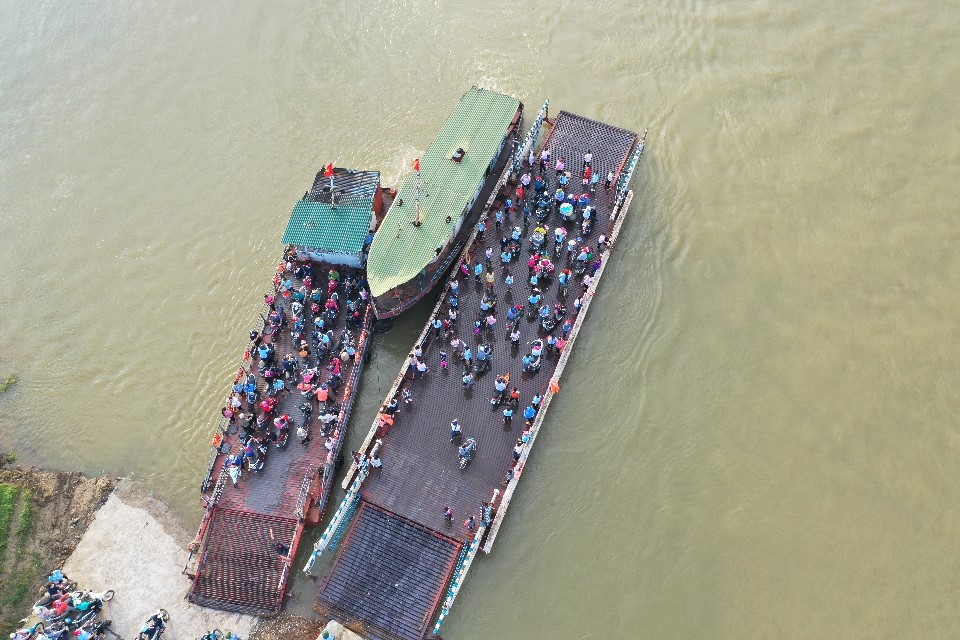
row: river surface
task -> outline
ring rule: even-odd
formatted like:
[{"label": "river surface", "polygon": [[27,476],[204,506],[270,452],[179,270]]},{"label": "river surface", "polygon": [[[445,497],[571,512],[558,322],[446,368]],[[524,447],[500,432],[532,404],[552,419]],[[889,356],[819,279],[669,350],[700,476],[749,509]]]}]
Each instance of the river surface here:
[{"label": "river surface", "polygon": [[[195,528],[200,516],[197,494],[218,412],[275,264],[288,214],[323,163],[378,169],[394,184],[430,141],[463,92],[474,84],[516,95],[534,112],[546,96],[553,106],[650,134],[624,232],[494,553],[476,563],[443,634],[455,638],[929,638],[960,634],[959,420],[960,192],[960,7],[927,1],[531,2],[127,2],[0,0],[0,373],[15,372],[20,382],[0,400],[0,446],[14,449],[26,464],[137,477]],[[353,424],[353,444],[362,437],[428,310],[421,307],[376,341]],[[293,608],[306,609],[310,594],[301,586]]]}]

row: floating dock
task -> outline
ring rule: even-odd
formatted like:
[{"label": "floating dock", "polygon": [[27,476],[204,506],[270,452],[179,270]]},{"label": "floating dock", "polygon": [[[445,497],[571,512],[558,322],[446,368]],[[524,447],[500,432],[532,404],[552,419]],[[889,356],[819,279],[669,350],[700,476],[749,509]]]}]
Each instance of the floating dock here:
[{"label": "floating dock", "polygon": [[[565,112],[545,124],[549,131],[538,145],[547,110],[546,103],[487,206],[485,234],[472,233],[462,258],[467,265],[485,264],[485,250],[493,248],[497,323],[491,333],[484,329],[476,336],[474,322],[487,316],[479,308],[486,291],[485,273],[479,281],[455,268],[418,342],[429,373],[413,376],[405,365],[386,400],[401,398],[400,411],[391,427],[376,420],[343,483],[348,492],[314,550],[306,571],[310,574],[320,554],[337,552],[331,567],[320,577],[315,610],[371,640],[419,640],[437,634],[479,549],[489,553],[563,372],[633,197],[628,185],[645,143],[636,133]],[[591,263],[585,275],[593,274],[585,287],[581,277],[572,278],[565,296],[560,290],[556,274],[549,284],[540,284],[544,303],[565,303],[572,323],[563,352],[544,353],[539,372],[524,372],[521,358],[530,352],[529,342],[545,336],[534,310],[519,320],[520,348],[511,346],[506,311],[511,305],[525,305],[532,289],[528,268],[530,236],[537,224],[535,216],[524,226],[521,201],[499,226],[494,215],[515,192],[515,180],[528,169],[529,150],[548,148],[553,156],[545,171],[533,170],[547,182],[547,195],[557,189],[556,159],[563,158],[573,177],[567,190],[580,195],[583,154],[593,153],[592,170],[600,179],[591,196],[597,223],[584,242],[593,247],[600,261]],[[466,367],[450,344],[452,334],[434,329],[434,321],[448,319],[452,280],[459,280],[459,315],[451,331],[475,352],[482,342],[492,346],[492,367],[469,389],[461,381]],[[491,404],[496,376],[510,374],[508,390],[517,386],[521,396],[510,426],[506,426],[502,413],[506,405]],[[463,438],[474,437],[479,446],[473,460],[461,471],[449,424],[456,418],[462,426]],[[500,264],[501,238],[517,226],[523,226],[522,249],[511,264]],[[538,412],[527,428],[523,413],[536,394],[542,398]],[[557,274],[575,263],[564,251],[554,259]],[[561,222],[555,211],[545,220],[551,231]],[[505,267],[515,280],[510,292],[505,284]],[[441,366],[441,350],[447,352],[449,367]],[[609,171],[615,175],[613,185],[603,186]],[[443,514],[447,506],[455,512],[451,522]],[[514,449],[523,432],[525,440],[519,452]],[[549,232],[546,243],[553,251],[553,235]],[[382,460],[382,467],[370,466],[373,459]],[[607,245],[596,248],[601,234]],[[413,399],[403,403],[404,389]],[[476,528],[464,521],[473,515]]]},{"label": "floating dock", "polygon": [[[245,467],[235,483],[228,472],[228,458],[245,450],[239,420],[221,419],[211,445],[211,460],[200,491],[206,510],[184,571],[194,580],[187,597],[194,603],[222,610],[259,615],[276,614],[282,606],[291,569],[305,527],[319,523],[334,485],[334,478],[341,465],[341,450],[371,336],[372,306],[364,302],[360,316],[352,316],[345,307],[350,294],[342,284],[337,287],[340,309],[334,321],[327,320],[323,330],[333,330],[332,352],[318,359],[314,343],[305,359],[299,354],[301,342],[292,336],[294,294],[305,285],[304,278],[294,273],[301,265],[312,267],[311,290],[321,290],[320,310],[313,312],[309,295],[301,315],[305,328],[300,337],[311,343],[315,317],[326,314],[324,303],[330,296],[328,276],[330,268],[338,271],[341,283],[349,276],[359,283],[365,276],[362,269],[342,263],[360,264],[372,222],[384,205],[378,174],[330,168],[318,175],[313,187],[295,207],[284,240],[288,246],[269,290],[274,301],[264,304],[257,324],[260,341],[273,345],[277,364],[288,354],[296,356],[297,370],[287,379],[265,428],[254,433],[261,437],[273,427],[273,418],[287,414],[292,418],[288,442],[283,448],[269,441],[266,462],[258,472]],[[249,344],[232,384],[234,395],[243,400],[238,410],[250,417],[262,412],[258,403],[269,395],[270,382],[258,373],[257,340]],[[320,412],[314,388],[328,379],[330,362],[347,330],[354,336],[355,356],[342,362],[342,383],[335,401],[337,419],[324,428],[318,420]],[[299,407],[306,401],[312,406],[308,442],[301,444],[296,431],[305,418]],[[256,378],[257,402],[251,405],[245,392],[237,390],[252,376]],[[270,330],[270,312],[279,309],[286,313],[286,321],[275,333]],[[309,367],[318,371],[313,391],[300,386]],[[357,299],[359,288],[351,293]]]}]

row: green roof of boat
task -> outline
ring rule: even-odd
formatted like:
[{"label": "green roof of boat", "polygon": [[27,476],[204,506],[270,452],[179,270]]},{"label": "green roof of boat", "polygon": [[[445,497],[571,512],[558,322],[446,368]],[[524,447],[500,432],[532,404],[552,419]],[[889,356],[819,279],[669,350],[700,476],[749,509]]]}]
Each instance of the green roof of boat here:
[{"label": "green roof of boat", "polygon": [[[436,258],[438,248],[443,247],[450,238],[457,222],[466,212],[467,206],[486,176],[488,170],[520,105],[519,99],[473,86],[463,97],[421,159],[422,192],[421,197],[422,224],[418,227],[411,224],[416,216],[416,174],[411,174],[403,184],[376,235],[368,255],[367,276],[372,295],[378,296],[412,279]],[[466,153],[459,163],[450,159],[461,147]],[[451,223],[446,222],[447,215],[453,219]]]},{"label": "green roof of boat", "polygon": [[303,199],[297,202],[291,215],[283,240],[283,244],[299,246],[326,253],[359,255],[362,251],[365,240],[370,230],[373,213],[373,198],[364,196],[351,196],[334,205],[327,202],[320,202]]}]

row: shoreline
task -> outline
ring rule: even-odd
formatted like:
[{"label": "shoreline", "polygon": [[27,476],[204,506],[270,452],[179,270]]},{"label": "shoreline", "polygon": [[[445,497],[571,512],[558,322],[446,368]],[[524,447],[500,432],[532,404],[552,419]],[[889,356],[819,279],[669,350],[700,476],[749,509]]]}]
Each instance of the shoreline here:
[{"label": "shoreline", "polygon": [[3,559],[0,577],[0,632],[8,634],[17,628],[21,619],[28,614],[50,571],[63,566],[82,540],[100,509],[114,490],[116,481],[104,476],[89,478],[78,472],[48,471],[35,467],[0,467],[0,555]]}]

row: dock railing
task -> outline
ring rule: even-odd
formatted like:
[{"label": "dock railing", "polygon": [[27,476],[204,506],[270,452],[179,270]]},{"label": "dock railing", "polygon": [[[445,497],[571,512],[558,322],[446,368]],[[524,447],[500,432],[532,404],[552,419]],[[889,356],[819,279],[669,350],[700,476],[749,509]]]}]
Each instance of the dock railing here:
[{"label": "dock railing", "polygon": [[327,527],[314,546],[314,549],[304,568],[304,572],[309,576],[313,577],[312,569],[315,563],[336,537],[339,529],[348,523],[348,516],[353,513],[352,508],[360,498],[360,489],[369,472],[369,462],[364,458],[361,462],[357,475],[344,498],[341,502]]}]

